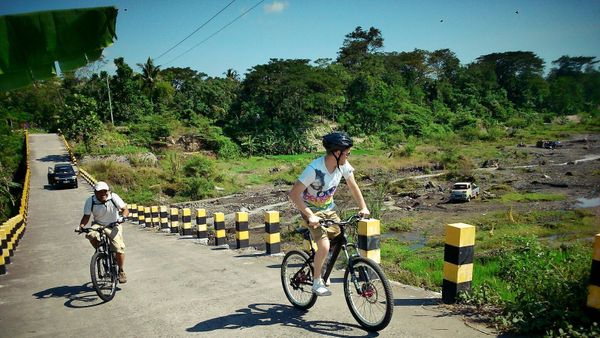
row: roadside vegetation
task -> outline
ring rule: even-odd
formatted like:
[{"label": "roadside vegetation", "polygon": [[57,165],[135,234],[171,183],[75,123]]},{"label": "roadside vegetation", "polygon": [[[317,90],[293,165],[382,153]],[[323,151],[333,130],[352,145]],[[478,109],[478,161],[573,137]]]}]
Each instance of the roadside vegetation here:
[{"label": "roadside vegetation", "polygon": [[[347,130],[357,141],[351,158],[374,218],[384,217],[386,195],[409,196],[420,186],[403,176],[445,172],[438,179],[443,182],[471,179],[485,160],[496,159],[500,162],[526,166],[536,160],[530,153],[514,147],[518,143],[535,144],[538,139],[557,140],[584,133],[600,132],[600,77],[596,57],[566,55],[551,62],[550,71],[544,76],[545,61],[527,50],[486,54],[464,66],[451,50],[392,52],[382,52],[384,40],[379,29],[358,27],[346,36],[336,59],[272,59],[266,64],[253,66],[244,77],[229,69],[220,77],[212,77],[191,68],[161,68],[150,59],[132,69],[121,56],[114,59],[115,75],[96,71],[104,61],[58,79],[38,83],[33,87],[0,93],[0,144],[0,219],[15,214],[23,140],[16,126],[26,122],[35,129],[47,132],[61,131],[73,146],[81,166],[97,178],[105,180],[129,202],[166,204],[222,196],[260,185],[291,185],[309,161],[321,154],[320,137],[332,129]],[[510,211],[511,204],[564,200],[561,194],[516,191],[511,185],[499,183],[489,187],[494,203],[506,205],[506,211],[467,220],[478,227],[474,290],[462,303],[487,311],[499,330],[530,335],[597,336],[598,330],[583,311],[585,283],[591,262],[589,243],[582,240],[598,231],[592,215],[578,211]],[[388,237],[382,243],[383,264],[393,279],[439,291],[442,282],[443,238],[426,233],[418,246]],[[411,232],[417,220],[404,218],[383,223],[383,232]],[[110,87],[112,102],[109,108],[107,81]],[[291,233],[283,238],[293,240]]]}]

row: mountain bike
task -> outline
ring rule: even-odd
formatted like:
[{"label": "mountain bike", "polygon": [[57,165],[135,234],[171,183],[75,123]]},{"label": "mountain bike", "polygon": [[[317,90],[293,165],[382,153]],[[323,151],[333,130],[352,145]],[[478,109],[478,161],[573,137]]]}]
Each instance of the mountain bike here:
[{"label": "mountain bike", "polygon": [[101,227],[96,229],[92,228],[85,228],[75,232],[82,233],[88,233],[91,231],[97,231],[100,235],[100,243],[92,257],[90,265],[90,272],[93,285],[96,292],[101,299],[107,302],[113,299],[115,295],[118,282],[118,275],[119,269],[105,229],[114,229],[111,231],[117,231],[116,226],[121,222],[115,222],[105,226],[97,224]]},{"label": "mountain bike", "polygon": [[[350,311],[359,324],[368,331],[378,331],[384,329],[389,323],[393,314],[394,299],[390,284],[384,273],[377,263],[370,259],[361,256],[356,244],[349,242],[346,228],[356,228],[361,216],[357,215],[350,217],[347,221],[337,222],[330,220],[322,220],[321,224],[325,226],[338,225],[341,231],[340,235],[331,240],[330,259],[322,276],[323,280],[327,280],[332,272],[335,262],[341,251],[344,252],[347,262],[343,282],[345,299]],[[289,301],[298,309],[307,310],[315,304],[318,296],[312,292],[315,250],[311,245],[311,254],[309,255],[303,251],[295,250],[289,251],[284,257],[281,267],[281,279],[284,291]],[[301,229],[303,237],[310,241],[311,237],[309,229]],[[348,252],[350,248],[354,253]]]}]

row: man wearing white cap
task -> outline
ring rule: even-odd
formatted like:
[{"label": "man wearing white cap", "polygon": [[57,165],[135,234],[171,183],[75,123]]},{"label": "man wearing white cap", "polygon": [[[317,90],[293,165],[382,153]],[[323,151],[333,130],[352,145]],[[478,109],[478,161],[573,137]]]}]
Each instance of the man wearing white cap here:
[{"label": "man wearing white cap", "polygon": [[[84,206],[84,214],[80,222],[79,228],[84,228],[90,220],[90,215],[95,216],[91,228],[100,227],[95,224],[106,225],[119,221],[119,211],[125,218],[130,214],[125,203],[117,194],[111,192],[107,183],[100,181],[94,185],[94,194],[87,199]],[[120,224],[110,229],[105,229],[111,244],[111,248],[115,254],[116,260],[119,267],[119,283],[127,283],[127,281],[124,269],[125,252],[124,254],[125,245],[123,239],[123,230]],[[86,235],[95,249],[99,246],[99,233],[92,231],[86,234]]]}]

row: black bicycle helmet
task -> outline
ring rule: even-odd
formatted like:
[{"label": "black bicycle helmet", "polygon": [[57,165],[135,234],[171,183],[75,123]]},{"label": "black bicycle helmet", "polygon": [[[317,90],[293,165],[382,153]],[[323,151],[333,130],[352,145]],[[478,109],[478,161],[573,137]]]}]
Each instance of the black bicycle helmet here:
[{"label": "black bicycle helmet", "polygon": [[325,149],[329,152],[337,151],[338,150],[342,151],[349,148],[353,146],[353,141],[347,133],[343,132],[335,131],[324,136],[322,142]]},{"label": "black bicycle helmet", "polygon": [[338,151],[343,151],[353,146],[353,141],[347,133],[335,131],[324,136],[323,139],[323,145],[328,153],[332,154],[336,160],[337,168],[341,170],[339,166],[339,161],[341,157],[341,152],[338,156],[333,152]]}]

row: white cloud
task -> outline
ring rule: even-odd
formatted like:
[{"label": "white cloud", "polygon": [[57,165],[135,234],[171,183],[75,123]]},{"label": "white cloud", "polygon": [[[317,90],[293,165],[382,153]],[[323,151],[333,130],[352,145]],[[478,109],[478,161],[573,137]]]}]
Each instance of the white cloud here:
[{"label": "white cloud", "polygon": [[290,5],[287,1],[274,1],[273,3],[265,5],[264,8],[267,13],[270,13],[281,12]]}]

